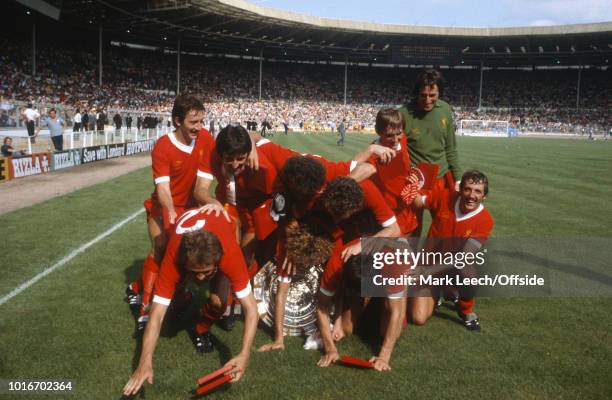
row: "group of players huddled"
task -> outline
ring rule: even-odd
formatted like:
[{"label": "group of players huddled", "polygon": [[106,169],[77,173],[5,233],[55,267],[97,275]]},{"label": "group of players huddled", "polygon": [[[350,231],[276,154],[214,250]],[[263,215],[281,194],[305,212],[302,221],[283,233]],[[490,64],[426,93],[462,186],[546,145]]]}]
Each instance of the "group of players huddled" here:
[{"label": "group of players huddled", "polygon": [[[164,317],[179,314],[191,303],[190,284],[207,282],[209,295],[194,330],[196,348],[203,353],[213,351],[209,330],[214,321],[220,321],[228,306],[239,301],[244,317],[244,331],[241,351],[227,363],[232,382],[238,381],[246,370],[258,320],[257,306],[250,281],[265,262],[272,260],[279,266],[273,341],[260,347],[259,351],[284,349],[283,328],[285,302],[293,274],[302,273],[310,266],[323,265],[316,301],[316,314],[324,351],[317,365],[324,368],[339,359],[336,344],[360,324],[366,307],[374,307],[383,341],[380,350],[370,361],[378,372],[390,370],[390,359],[396,342],[407,322],[422,326],[430,318],[440,297],[446,295],[454,298],[458,313],[469,330],[480,330],[479,320],[473,309],[475,292],[469,289],[424,287],[418,296],[407,296],[404,289],[375,300],[362,296],[359,285],[363,237],[418,237],[421,232],[423,209],[430,210],[432,221],[427,237],[431,239],[458,238],[463,240],[427,242],[448,251],[476,252],[483,246],[493,227],[493,220],[482,204],[489,190],[486,176],[475,169],[461,174],[458,162],[453,121],[449,104],[439,99],[444,87],[440,73],[428,69],[417,78],[411,102],[399,109],[384,108],[377,114],[375,128],[378,138],[350,161],[334,162],[317,155],[301,154],[260,137],[238,125],[227,125],[215,139],[202,126],[204,107],[199,99],[182,94],[176,98],[172,112],[175,131],[159,139],[152,153],[152,163],[155,191],[145,204],[151,249],[145,260],[141,277],[130,285],[126,292],[130,305],[139,309],[137,329],[144,332],[140,361],[123,390],[124,395],[136,394],[145,381],[153,382],[152,359]],[[434,165],[438,173],[429,188],[421,188],[414,168],[417,164]],[[209,191],[214,180],[217,184],[214,197]]]}]

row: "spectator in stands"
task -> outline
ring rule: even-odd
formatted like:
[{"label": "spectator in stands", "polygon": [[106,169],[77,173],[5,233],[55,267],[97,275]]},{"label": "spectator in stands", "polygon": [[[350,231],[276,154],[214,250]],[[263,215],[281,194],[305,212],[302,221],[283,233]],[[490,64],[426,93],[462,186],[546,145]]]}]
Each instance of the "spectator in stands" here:
[{"label": "spectator in stands", "polygon": [[19,151],[20,150],[15,150],[12,146],[12,138],[10,137],[5,137],[1,148],[1,152],[4,157],[20,157],[25,156],[27,152],[25,150]]},{"label": "spectator in stands", "polygon": [[84,109],[81,119],[81,129],[84,131],[88,131],[89,129],[89,117],[88,113],[86,109]]},{"label": "spectator in stands", "polygon": [[22,115],[24,120],[31,143],[35,143],[35,122],[40,116],[39,112],[32,108],[32,103],[28,103],[26,109],[22,111]]},{"label": "spectator in stands", "polygon": [[113,120],[115,127],[115,134],[119,134],[121,130],[122,124],[122,118],[120,114],[118,113],[116,113],[113,118]]},{"label": "spectator in stands", "polygon": [[82,116],[78,107],[73,117],[74,124],[73,127],[73,132],[78,133],[80,130],[82,122]]},{"label": "spectator in stands", "polygon": [[131,115],[129,114],[125,117],[126,128],[129,133],[131,131],[131,127],[133,119]]},{"label": "spectator in stands", "polygon": [[89,125],[87,130],[92,131],[96,130],[97,123],[96,110],[92,108],[89,113],[88,121]]},{"label": "spectator in stands", "polygon": [[105,126],[106,122],[106,115],[103,109],[100,109],[100,111],[96,116],[96,130],[100,133],[104,133]]},{"label": "spectator in stands", "polygon": [[55,150],[56,151],[63,151],[63,135],[65,124],[64,120],[60,117],[58,117],[56,111],[53,107],[49,112],[49,116],[42,121],[41,122],[39,127],[36,132],[36,137],[39,134],[41,127],[46,126],[49,128],[51,140],[52,140]]}]

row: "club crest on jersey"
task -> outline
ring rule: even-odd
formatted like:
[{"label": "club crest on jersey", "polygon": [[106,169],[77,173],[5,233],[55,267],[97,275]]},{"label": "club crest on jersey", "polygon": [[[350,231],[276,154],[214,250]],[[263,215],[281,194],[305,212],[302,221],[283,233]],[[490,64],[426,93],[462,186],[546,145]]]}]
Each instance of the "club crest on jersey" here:
[{"label": "club crest on jersey", "polygon": [[200,230],[204,227],[206,222],[205,219],[193,219],[191,218],[199,214],[200,214],[199,210],[191,210],[186,212],[177,220],[176,234],[183,234]]},{"label": "club crest on jersey", "polygon": [[440,121],[440,123],[443,129],[446,129],[448,124],[448,120],[446,118],[442,118]]}]

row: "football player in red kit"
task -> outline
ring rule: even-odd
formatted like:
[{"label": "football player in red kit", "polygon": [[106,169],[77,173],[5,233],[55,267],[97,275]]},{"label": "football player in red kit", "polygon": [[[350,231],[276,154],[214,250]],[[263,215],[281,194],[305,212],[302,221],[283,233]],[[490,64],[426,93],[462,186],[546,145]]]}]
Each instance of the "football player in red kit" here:
[{"label": "football player in red kit", "polygon": [[[471,170],[464,173],[461,180],[458,193],[451,189],[441,190],[437,188],[415,197],[413,205],[418,208],[428,208],[432,214],[432,222],[428,234],[426,247],[427,251],[443,252],[457,252],[474,253],[479,251],[485,244],[493,228],[494,220],[482,204],[488,193],[488,179],[482,172]],[[463,286],[459,288],[458,312],[468,330],[479,331],[480,327],[478,317],[472,308],[474,304],[475,286]],[[432,291],[431,296],[410,298],[408,305],[408,312],[413,322],[418,325],[423,325],[433,315],[437,294]],[[456,271],[460,276],[471,277],[476,276],[476,265],[471,265]]]},{"label": "football player in red kit", "polygon": [[401,197],[401,193],[412,168],[408,151],[406,137],[403,133],[404,121],[401,113],[395,109],[383,109],[378,112],[376,119],[375,130],[379,137],[374,143],[356,156],[354,160],[367,162],[369,167],[367,176],[374,182],[397,217],[402,236],[410,234],[417,228],[417,218],[411,207],[405,204]]},{"label": "football player in red kit", "polygon": [[152,153],[152,166],[155,188],[150,198],[144,202],[151,245],[149,253],[145,259],[141,278],[131,283],[126,291],[131,307],[140,307],[140,316],[138,320],[138,330],[142,331],[148,318],[146,311],[150,303],[153,288],[166,245],[168,236],[166,232],[175,222],[177,215],[181,214],[185,209],[196,205],[193,192],[197,176],[211,176],[210,156],[214,146],[214,142],[209,132],[202,128],[204,109],[202,102],[193,96],[180,95],[175,100],[172,113],[172,120],[176,130],[162,137],[157,142]]},{"label": "football player in red kit", "polygon": [[[175,233],[170,238],[155,286],[155,292],[150,313],[150,319],[145,329],[141,354],[138,366],[123,389],[123,394],[127,396],[136,394],[145,381],[153,383],[153,372],[152,359],[164,317],[169,306],[184,293],[180,287],[191,281],[197,284],[210,283],[210,296],[208,300],[209,312],[222,313],[225,309],[228,296],[231,290],[241,302],[245,317],[243,340],[240,352],[224,365],[231,365],[232,369],[228,372],[233,378],[233,382],[238,381],[246,370],[258,320],[257,308],[250,284],[245,262],[235,237],[235,224],[226,220],[224,216],[207,215],[196,209],[187,211],[177,219]],[[198,328],[207,329],[211,321],[205,313],[203,320],[198,323]]]}]

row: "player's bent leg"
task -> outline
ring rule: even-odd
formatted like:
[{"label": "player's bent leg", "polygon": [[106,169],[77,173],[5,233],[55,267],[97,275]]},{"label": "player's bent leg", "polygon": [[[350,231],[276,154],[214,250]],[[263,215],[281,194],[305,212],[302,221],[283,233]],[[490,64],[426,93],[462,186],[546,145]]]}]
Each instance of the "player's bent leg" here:
[{"label": "player's bent leg", "polygon": [[148,311],[152,297],[154,287],[159,271],[160,264],[164,254],[167,242],[167,237],[163,229],[163,221],[161,217],[150,217],[148,220],[148,228],[151,245],[151,249],[144,263],[141,279],[142,285],[142,302],[140,310],[140,316],[138,320],[137,329],[142,332],[148,320]]},{"label": "player's bent leg", "polygon": [[[469,331],[476,332],[481,331],[478,315],[472,310],[475,303],[475,297],[477,290],[477,286],[467,286],[467,285],[458,288],[457,312],[459,316],[463,321],[465,326]],[[477,278],[478,272],[475,266],[467,266],[458,273],[462,278]]]},{"label": "player's bent leg", "polygon": [[364,310],[367,306],[369,304],[370,298],[362,298],[359,296],[353,295],[345,298],[345,303],[346,305],[342,313],[342,322],[343,330],[345,335],[352,335],[362,315]]},{"label": "player's bent leg", "polygon": [[433,296],[429,297],[413,297],[408,299],[408,315],[411,322],[416,325],[421,326],[426,324],[433,314],[436,301]]},{"label": "player's bent leg", "polygon": [[195,345],[198,352],[203,353],[211,352],[215,349],[211,340],[209,331],[213,323],[221,318],[227,306],[227,300],[230,294],[230,283],[228,278],[222,273],[219,270],[212,279],[210,285],[210,295],[208,301],[202,308],[202,317],[195,327]]}]

